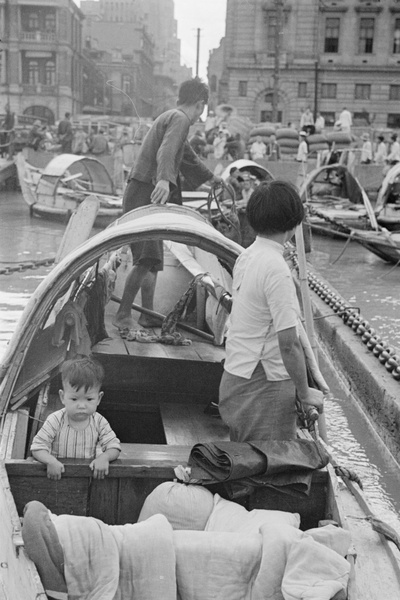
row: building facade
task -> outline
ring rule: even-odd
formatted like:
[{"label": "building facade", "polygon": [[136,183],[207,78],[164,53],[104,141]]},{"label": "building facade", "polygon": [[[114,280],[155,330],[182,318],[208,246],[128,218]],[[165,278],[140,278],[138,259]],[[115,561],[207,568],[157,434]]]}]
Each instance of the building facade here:
[{"label": "building facade", "polygon": [[12,111],[19,115],[25,115],[45,119],[51,124],[63,116],[65,112],[80,112],[82,93],[82,28],[83,14],[72,0],[46,0],[42,2],[27,0],[0,0],[0,35],[2,42],[2,51],[0,55],[0,94],[4,104],[8,103]]},{"label": "building facade", "polygon": [[332,124],[345,106],[353,113],[355,124],[384,128],[400,128],[400,0],[227,0],[226,36],[224,41],[222,74],[209,68],[209,78],[216,76],[217,96],[218,102],[230,102],[242,116],[248,117],[254,122],[271,121],[273,114],[284,124],[291,122],[297,125],[304,109],[310,106],[314,113],[321,112],[328,125]]}]

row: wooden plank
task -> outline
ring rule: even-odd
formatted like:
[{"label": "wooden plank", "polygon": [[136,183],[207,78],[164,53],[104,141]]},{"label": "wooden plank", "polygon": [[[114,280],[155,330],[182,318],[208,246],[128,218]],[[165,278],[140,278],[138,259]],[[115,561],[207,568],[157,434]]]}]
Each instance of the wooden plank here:
[{"label": "wooden plank", "polygon": [[101,354],[129,355],[128,349],[125,342],[122,338],[118,337],[107,338],[99,342],[93,346],[92,351]]},{"label": "wooden plank", "polygon": [[27,439],[27,435],[29,416],[29,409],[18,409],[17,414],[16,428],[14,440],[11,454],[11,458],[24,458]]},{"label": "wooden plank", "polygon": [[21,524],[15,504],[10,490],[10,486],[4,464],[0,463],[0,541],[0,566],[0,598],[7,600],[35,600],[46,597],[34,564],[28,559],[25,553],[16,546],[15,541],[20,542],[20,535]]},{"label": "wooden plank", "polygon": [[117,524],[132,523],[136,523],[145,500],[150,493],[159,485],[167,479],[149,477],[145,479],[137,479],[127,478],[119,479],[118,513],[116,521]]},{"label": "wooden plank", "polygon": [[175,404],[165,403],[160,406],[160,410],[166,438],[168,444],[175,445],[181,445],[186,444],[191,446],[198,442],[225,441],[229,441],[229,428],[223,423],[221,419],[204,413],[206,405],[184,404]]},{"label": "wooden plank", "polygon": [[110,525],[113,525],[117,523],[118,508],[118,495],[119,479],[107,477],[103,480],[91,479],[89,488],[88,513],[91,516],[99,519]]},{"label": "wooden plank", "polygon": [[100,203],[99,199],[94,195],[89,195],[77,208],[72,214],[70,218],[59,247],[55,260],[56,264],[62,260],[65,256],[89,238],[91,232],[99,209]]}]

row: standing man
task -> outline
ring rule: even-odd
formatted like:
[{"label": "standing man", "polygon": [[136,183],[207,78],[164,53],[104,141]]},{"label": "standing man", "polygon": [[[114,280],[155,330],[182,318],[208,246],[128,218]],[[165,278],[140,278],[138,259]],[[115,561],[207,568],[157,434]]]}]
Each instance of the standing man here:
[{"label": "standing man", "polygon": [[57,133],[61,144],[61,148],[63,153],[72,153],[72,148],[73,134],[72,125],[70,119],[71,116],[69,112],[66,111],[64,119],[59,122],[58,129]]},{"label": "standing man", "polygon": [[352,116],[350,111],[345,107],[343,107],[343,109],[339,116],[337,123],[339,126],[341,131],[347,133],[351,133],[352,121]]},{"label": "standing man", "polygon": [[297,188],[300,188],[306,176],[307,167],[308,147],[306,139],[307,137],[307,132],[303,130],[299,132],[299,144],[296,159],[296,161],[300,163],[299,166],[296,183]]},{"label": "standing man", "polygon": [[[169,200],[177,204],[182,204],[179,173],[183,175],[187,183],[194,189],[206,181],[221,182],[220,177],[214,177],[212,172],[202,163],[187,141],[190,126],[196,122],[203,112],[209,96],[208,87],[198,77],[186,81],[180,86],[177,108],[166,111],[157,118],[143,141],[138,157],[128,177],[128,183],[124,194],[123,205],[125,213],[133,209],[150,204],[164,204]],[[141,290],[143,307],[152,310],[158,271],[163,270],[163,241],[150,241],[132,244],[133,268],[127,278],[120,306],[113,324],[120,329],[130,329],[133,325],[131,314],[132,304],[139,290]],[[159,326],[159,321],[142,314],[139,319],[139,324],[144,327]]]}]

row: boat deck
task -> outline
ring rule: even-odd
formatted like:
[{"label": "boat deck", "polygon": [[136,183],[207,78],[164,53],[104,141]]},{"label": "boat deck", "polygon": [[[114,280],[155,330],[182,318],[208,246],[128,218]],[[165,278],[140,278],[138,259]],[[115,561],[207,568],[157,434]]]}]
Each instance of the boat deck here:
[{"label": "boat deck", "polygon": [[[121,338],[117,329],[112,325],[112,321],[115,317],[116,305],[110,302],[107,307],[105,318],[106,331],[110,337],[93,346],[93,353],[143,357],[150,358],[167,359],[189,361],[198,361],[220,363],[225,356],[225,351],[223,347],[214,346],[212,343],[191,332],[184,331],[178,327],[177,331],[182,333],[183,337],[191,340],[191,345],[185,346],[175,346],[158,343],[147,343],[135,341],[129,341]],[[145,328],[149,335],[160,335],[161,328]],[[140,325],[137,325],[137,329],[141,329]]]}]

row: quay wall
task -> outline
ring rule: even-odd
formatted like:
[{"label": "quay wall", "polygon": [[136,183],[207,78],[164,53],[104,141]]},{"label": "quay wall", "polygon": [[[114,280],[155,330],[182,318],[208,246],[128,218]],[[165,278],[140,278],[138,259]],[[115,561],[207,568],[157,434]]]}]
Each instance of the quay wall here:
[{"label": "quay wall", "polygon": [[[314,291],[310,291],[314,317],[315,333],[323,354],[328,355],[331,368],[338,372],[346,388],[356,399],[358,403],[368,417],[374,429],[394,458],[400,463],[400,381],[396,381],[393,377],[379,361],[355,333]],[[330,283],[317,274],[319,280],[327,285],[335,295],[341,298],[340,294],[333,289]]]}]

